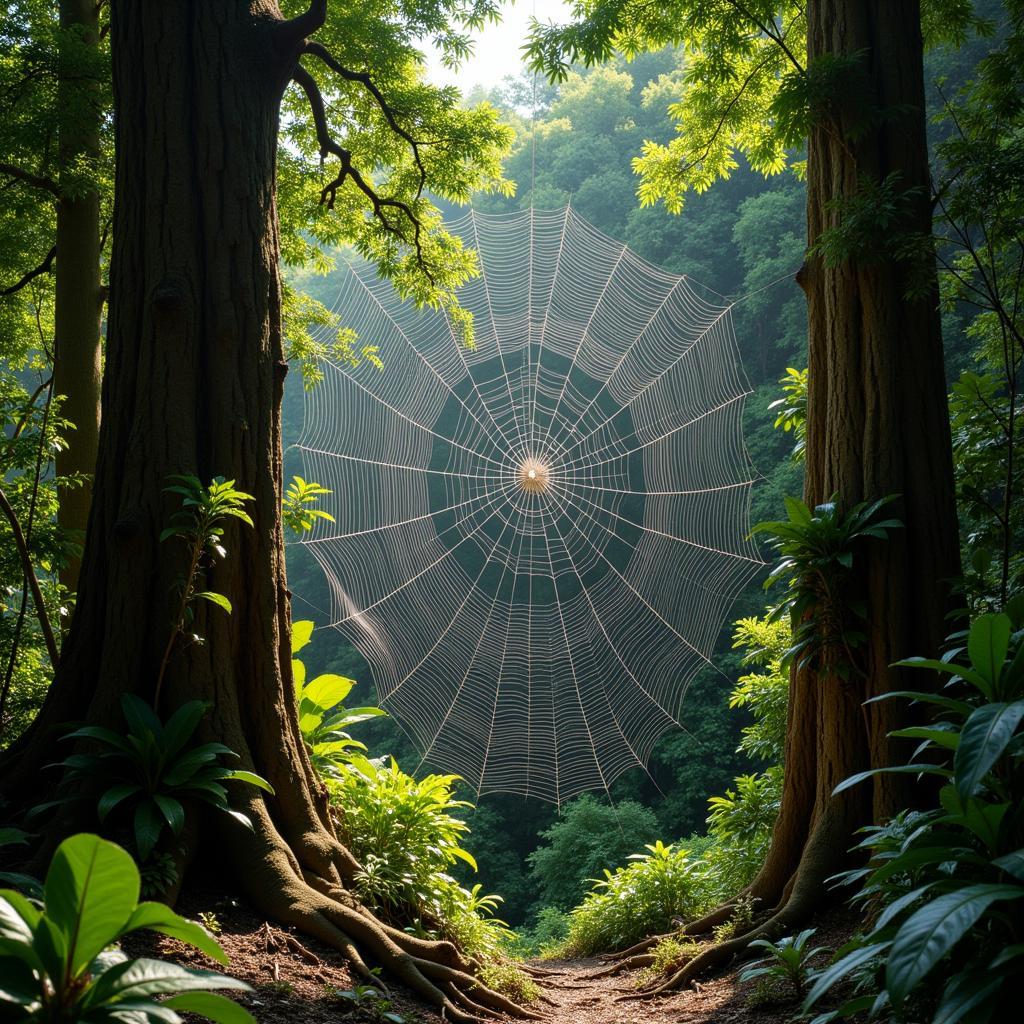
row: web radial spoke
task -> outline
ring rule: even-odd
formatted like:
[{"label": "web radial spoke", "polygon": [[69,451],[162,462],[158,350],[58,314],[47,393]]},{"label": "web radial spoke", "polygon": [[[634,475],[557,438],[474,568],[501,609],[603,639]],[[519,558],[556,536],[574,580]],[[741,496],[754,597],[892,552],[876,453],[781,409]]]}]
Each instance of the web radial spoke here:
[{"label": "web radial spoke", "polygon": [[481,255],[482,276],[463,287],[459,298],[475,318],[477,345],[459,345],[446,316],[414,312],[364,267],[352,266],[338,305],[364,344],[378,344],[386,369],[328,362],[325,383],[310,394],[301,451],[310,477],[330,490],[320,504],[337,522],[318,521],[304,543],[326,574],[333,601],[330,620],[368,659],[380,699],[408,731],[432,765],[461,774],[481,792],[508,790],[560,802],[591,788],[606,789],[620,773],[645,761],[662,732],[678,725],[687,686],[705,668],[731,601],[763,564],[746,534],[752,470],[742,442],[742,403],[749,389],[740,366],[728,307],[706,303],[688,281],[652,266],[566,209],[487,216],[472,212],[451,226]]}]

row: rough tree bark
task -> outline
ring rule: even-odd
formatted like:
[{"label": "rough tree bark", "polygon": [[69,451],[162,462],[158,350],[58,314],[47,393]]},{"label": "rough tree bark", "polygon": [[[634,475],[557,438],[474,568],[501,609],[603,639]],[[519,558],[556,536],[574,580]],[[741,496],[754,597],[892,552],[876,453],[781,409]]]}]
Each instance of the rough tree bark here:
[{"label": "rough tree bark", "polygon": [[[858,827],[887,818],[910,802],[904,777],[884,776],[833,798],[833,787],[854,773],[896,761],[887,733],[897,726],[897,701],[863,705],[869,698],[909,684],[891,663],[913,654],[935,655],[948,629],[949,581],[960,574],[952,462],[937,285],[934,268],[921,298],[907,299],[912,274],[919,290],[922,268],[886,255],[856,255],[833,267],[812,252],[823,231],[840,223],[844,201],[855,197],[867,181],[879,184],[891,176],[903,198],[899,223],[887,225],[891,233],[931,235],[931,214],[919,0],[811,0],[807,3],[809,64],[822,56],[864,54],[857,94],[839,98],[834,111],[814,127],[808,141],[808,241],[811,252],[798,278],[808,302],[809,332],[805,499],[812,507],[836,495],[844,507],[893,494],[902,496],[892,509],[906,527],[860,552],[860,580],[868,611],[863,673],[843,682],[799,670],[791,678],[782,803],[766,862],[746,892],[762,909],[775,908],[768,920],[747,934],[713,947],[681,968],[657,990],[681,985],[743,951],[755,937],[784,934],[820,907],[828,891],[824,881],[843,866]],[[699,935],[731,916],[732,902],[685,929]],[[878,113],[865,131],[865,111]],[[643,955],[645,943],[625,955]]]},{"label": "rough tree bark", "polygon": [[38,784],[22,789],[52,757],[52,741],[59,724],[75,719],[117,726],[119,698],[128,691],[150,698],[171,621],[175,579],[183,573],[183,551],[156,539],[175,504],[163,491],[169,474],[224,475],[252,494],[255,528],[227,528],[228,559],[211,574],[210,586],[231,599],[234,614],[199,614],[196,625],[207,641],[179,651],[165,679],[162,711],[196,698],[211,702],[204,739],[224,742],[240,755],[240,764],[268,778],[277,795],[268,799],[250,786],[231,794],[256,827],[250,832],[225,815],[212,816],[197,832],[208,859],[219,859],[258,910],[340,949],[363,975],[370,960],[460,1021],[500,1011],[529,1015],[473,977],[473,968],[450,943],[420,940],[376,921],[344,889],[358,865],[335,836],[322,790],[307,758],[296,719],[290,652],[290,609],[280,508],[282,469],[280,402],[287,365],[283,357],[275,178],[279,107],[306,35],[321,23],[326,5],[317,1],[306,17],[283,22],[275,0],[194,0],[148,4],[114,0],[112,14],[117,163],[109,325],[99,454],[77,607],[53,687],[37,721],[2,767],[6,794],[38,793]]},{"label": "rough tree bark", "polygon": [[[81,538],[87,526],[99,435],[101,374],[101,316],[102,312],[100,198],[97,188],[80,191],[76,188],[62,191],[57,203],[56,242],[54,393],[65,396],[61,413],[76,427],[66,435],[67,447],[55,454],[56,472],[63,477],[80,474],[88,479],[80,486],[59,488],[58,521],[62,528]],[[94,0],[59,0],[59,19],[64,49],[76,51],[73,58],[62,52],[58,82],[59,168],[73,168],[79,160],[92,158],[98,153],[100,122],[100,83],[81,76],[81,50],[99,47],[99,4]],[[73,556],[60,571],[61,583],[71,591],[77,590],[80,561]]]}]

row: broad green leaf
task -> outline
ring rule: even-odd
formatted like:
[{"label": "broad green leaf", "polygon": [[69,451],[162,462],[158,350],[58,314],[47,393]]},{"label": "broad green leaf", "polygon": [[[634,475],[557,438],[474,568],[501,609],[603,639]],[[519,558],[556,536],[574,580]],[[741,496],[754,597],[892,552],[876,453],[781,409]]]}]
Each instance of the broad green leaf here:
[{"label": "broad green leaf", "polygon": [[268,781],[256,774],[245,770],[230,770],[222,777],[226,779],[244,782],[253,785],[262,790],[274,794],[274,790]]},{"label": "broad green leaf", "polygon": [[207,992],[191,992],[166,999],[163,1004],[174,1009],[198,1014],[220,1024],[256,1024],[256,1020],[246,1009],[236,1002],[218,994]]},{"label": "broad green leaf", "polygon": [[134,783],[120,783],[109,788],[101,795],[97,807],[97,811],[100,822],[104,822],[113,809],[125,799],[142,791],[142,787]]},{"label": "broad green leaf", "polygon": [[163,739],[164,757],[169,759],[177,755],[191,738],[208,708],[206,702],[195,700],[187,702],[175,711],[165,725]]},{"label": "broad green leaf", "polygon": [[198,924],[181,917],[164,904],[153,902],[144,902],[139,904],[129,919],[124,929],[125,933],[144,928],[159,932],[194,946],[210,957],[226,965],[229,959],[214,938]]},{"label": "broad green leaf", "polygon": [[104,947],[116,939],[139,899],[140,878],[133,859],[121,847],[90,834],[79,834],[64,841],[54,854],[44,883],[46,915],[65,937],[68,961],[73,976],[88,965]]},{"label": "broad green leaf", "polygon": [[158,793],[153,793],[152,798],[159,809],[164,819],[170,827],[175,835],[179,835],[185,824],[185,815],[183,806],[177,799]]},{"label": "broad green leaf", "polygon": [[100,977],[82,1001],[83,1010],[96,1007],[114,999],[119,1000],[193,991],[204,991],[212,988],[251,991],[250,986],[239,980],[215,973],[186,968],[173,963],[148,959],[136,959],[111,968]]},{"label": "broad green leaf", "polygon": [[896,935],[886,965],[886,986],[894,1004],[899,1005],[971,928],[992,903],[1024,897],[1024,887],[992,884],[976,884],[938,897],[916,911],[903,923]]},{"label": "broad green leaf", "polygon": [[986,614],[976,617],[972,622],[968,637],[968,651],[973,668],[982,676],[994,691],[998,683],[1002,668],[1008,652],[1011,629],[1011,623],[1009,617],[1003,614]]},{"label": "broad green leaf", "polygon": [[292,629],[291,652],[294,655],[300,651],[310,642],[314,628],[314,622],[310,620],[300,620],[292,622]]},{"label": "broad green leaf", "polygon": [[354,680],[334,674],[322,674],[311,681],[304,686],[301,695],[303,699],[324,710],[329,710],[343,701],[355,684]]},{"label": "broad green leaf", "polygon": [[462,860],[470,866],[475,872],[478,871],[478,866],[476,861],[472,855],[467,851],[457,846],[450,851],[454,856]]},{"label": "broad green leaf", "polygon": [[997,703],[984,705],[974,710],[963,726],[959,745],[954,760],[955,784],[962,797],[966,798],[974,794],[983,778],[1005,751],[1024,716],[1024,700],[1011,704]]},{"label": "broad green leaf", "polygon": [[162,724],[150,705],[134,694],[124,694],[121,699],[122,712],[131,731],[139,736],[143,736],[148,731],[154,738],[162,733]]},{"label": "broad green leaf", "polygon": [[130,752],[130,747],[125,738],[112,730],[97,726],[86,726],[63,736],[63,740],[84,739],[95,739],[126,752]]},{"label": "broad green leaf", "polygon": [[300,692],[305,683],[306,677],[306,671],[304,663],[297,658],[293,658],[291,662],[293,676],[293,680],[296,692]]}]

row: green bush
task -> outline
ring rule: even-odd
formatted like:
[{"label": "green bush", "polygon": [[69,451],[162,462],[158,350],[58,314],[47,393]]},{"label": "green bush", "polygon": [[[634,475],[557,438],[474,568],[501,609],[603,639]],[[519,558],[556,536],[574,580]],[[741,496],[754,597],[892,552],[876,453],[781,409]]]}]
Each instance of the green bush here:
[{"label": "green bush", "polygon": [[229,806],[224,782],[235,780],[273,792],[268,782],[252,772],[224,767],[222,758],[239,756],[221,743],[189,744],[208,706],[200,701],[188,701],[164,723],[148,704],[132,694],[124,694],[121,701],[126,727],[123,733],[97,726],[85,726],[66,735],[63,739],[93,741],[97,752],[72,754],[62,762],[61,797],[34,809],[36,813],[56,804],[82,800],[96,801],[98,818],[102,824],[112,816],[131,817],[134,842],[140,861],[147,861],[167,827],[177,836],[185,825],[185,805],[189,800],[204,803],[232,816],[251,829],[249,818]]},{"label": "green bush", "polygon": [[950,678],[942,691],[902,691],[875,698],[914,700],[937,710],[937,718],[926,725],[896,730],[892,736],[920,741],[913,763],[862,773],[842,783],[837,793],[871,776],[887,772],[934,776],[942,782],[937,806],[869,829],[861,847],[872,855],[869,866],[846,874],[845,881],[861,884],[857,902],[880,911],[871,930],[840,950],[837,961],[817,974],[805,1004],[807,1011],[841,983],[853,989],[841,1008],[818,1014],[815,1024],[868,1011],[895,1019],[978,1024],[1015,1019],[1024,975],[1024,598],[1016,599],[1005,614],[985,614],[973,620],[965,648],[955,647],[943,661],[914,658],[903,665],[939,672]]},{"label": "green bush", "polygon": [[157,960],[130,959],[110,945],[139,928],[157,931],[193,946],[222,963],[228,962],[219,945],[205,930],[158,903],[138,903],[140,878],[132,858],[121,848],[94,835],[79,834],[64,841],[53,856],[45,881],[41,908],[14,890],[0,890],[0,1020],[61,1024],[96,1024],[134,1022],[145,1024],[182,1024],[178,1011],[194,1013],[224,1024],[255,1024],[254,1018],[240,1005],[208,989],[250,990],[245,983],[216,973],[194,970]]},{"label": "green bush", "polygon": [[327,780],[340,836],[362,867],[354,882],[360,899],[388,922],[426,937],[449,939],[491,972],[492,980],[510,994],[529,992],[526,979],[510,964],[508,952],[516,936],[494,914],[501,897],[481,894],[481,887],[464,888],[448,873],[458,861],[476,870],[476,861],[460,844],[470,828],[453,813],[473,805],[455,798],[453,788],[459,777],[430,775],[418,780],[400,770],[393,758],[381,763],[364,759],[340,772],[337,778]]},{"label": "green bush", "polygon": [[691,859],[688,851],[682,847],[666,846],[660,842],[646,846],[648,853],[630,855],[631,863],[612,872],[606,870],[604,880],[595,880],[594,887],[570,916],[568,936],[557,952],[562,955],[583,956],[597,952],[624,949],[651,934],[672,930],[675,917],[691,917],[702,908],[702,884],[699,875],[700,863]]},{"label": "green bush", "polygon": [[564,807],[558,820],[540,836],[547,843],[529,855],[531,875],[538,884],[542,903],[567,911],[577,905],[586,892],[589,880],[621,863],[631,854],[658,836],[659,828],[655,812],[632,801],[623,801],[614,807],[600,802],[588,794]]}]

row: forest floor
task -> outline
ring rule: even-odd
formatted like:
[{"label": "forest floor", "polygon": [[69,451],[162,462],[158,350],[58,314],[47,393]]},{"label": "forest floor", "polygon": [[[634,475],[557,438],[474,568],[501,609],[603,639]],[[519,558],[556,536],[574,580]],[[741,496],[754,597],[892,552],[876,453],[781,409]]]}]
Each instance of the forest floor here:
[{"label": "forest floor", "polygon": [[[238,902],[210,892],[185,892],[176,909],[189,918],[200,920],[206,915],[205,924],[220,929],[217,938],[231,962],[226,969],[197,951],[173,939],[150,932],[138,932],[123,943],[129,956],[149,956],[171,960],[189,967],[220,971],[250,983],[254,992],[237,996],[261,1024],[374,1024],[383,1020],[383,1011],[400,1015],[406,1024],[442,1024],[441,1018],[410,993],[394,988],[388,1007],[378,1003],[377,1011],[356,1008],[336,993],[352,989],[355,983],[340,954],[314,941],[271,925]],[[631,991],[636,977],[627,975],[594,979],[588,976],[603,966],[597,958],[566,961],[538,961],[536,967],[553,974],[540,980],[544,993],[555,1005],[539,1002],[531,1007],[541,1014],[544,1024],[781,1024],[791,1019],[798,1007],[790,1005],[749,1006],[751,986],[738,983],[738,970],[698,983],[691,989],[660,998],[641,1001],[620,999]]]}]

